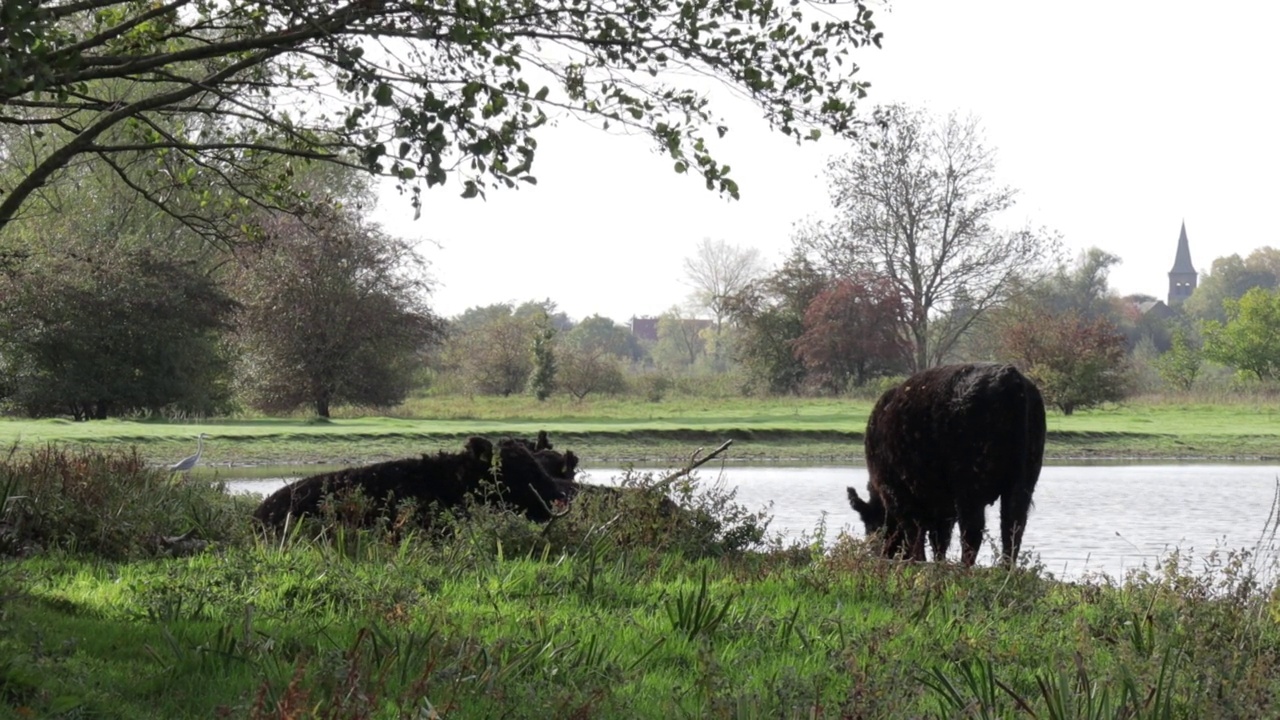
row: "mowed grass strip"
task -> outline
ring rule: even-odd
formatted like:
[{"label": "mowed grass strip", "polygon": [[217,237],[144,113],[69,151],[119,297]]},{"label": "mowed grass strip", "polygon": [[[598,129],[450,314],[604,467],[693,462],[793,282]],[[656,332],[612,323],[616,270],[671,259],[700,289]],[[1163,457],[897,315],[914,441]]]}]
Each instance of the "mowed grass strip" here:
[{"label": "mowed grass strip", "polygon": [[[341,463],[373,461],[458,448],[470,434],[531,436],[546,429],[558,446],[573,449],[587,461],[677,463],[697,447],[735,439],[729,460],[789,460],[860,463],[862,434],[872,403],[866,400],[674,398],[657,403],[617,399],[538,402],[530,398],[459,398],[416,400],[388,416],[357,416],[350,409],[330,421],[305,418],[230,418],[188,422],[145,420],[68,421],[7,419],[0,421],[0,444],[82,443],[100,445],[136,445],[159,462],[172,462],[193,452],[197,433],[210,433],[203,460],[206,467],[278,463]],[[1143,458],[1266,458],[1280,456],[1280,405],[1262,402],[1222,404],[1139,401],[1066,415],[1050,410],[1048,457],[1059,459],[1086,457]],[[411,407],[417,417],[401,415]]]}]

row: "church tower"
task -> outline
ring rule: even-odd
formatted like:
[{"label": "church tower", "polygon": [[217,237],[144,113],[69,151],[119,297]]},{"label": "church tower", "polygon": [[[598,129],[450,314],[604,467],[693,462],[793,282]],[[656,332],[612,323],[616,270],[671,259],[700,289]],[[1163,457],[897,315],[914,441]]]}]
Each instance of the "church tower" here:
[{"label": "church tower", "polygon": [[1169,287],[1167,304],[1171,307],[1180,304],[1189,297],[1197,286],[1197,273],[1192,264],[1190,256],[1188,240],[1184,221],[1181,228],[1174,265],[1169,274]]}]

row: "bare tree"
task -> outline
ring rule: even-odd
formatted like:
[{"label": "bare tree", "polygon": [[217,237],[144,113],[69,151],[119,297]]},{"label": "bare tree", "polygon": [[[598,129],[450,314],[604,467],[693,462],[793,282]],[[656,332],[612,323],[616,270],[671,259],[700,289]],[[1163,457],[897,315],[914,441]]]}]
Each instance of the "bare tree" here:
[{"label": "bare tree", "polygon": [[1014,205],[1015,190],[994,183],[995,151],[984,145],[977,120],[951,114],[941,119],[901,105],[878,109],[879,129],[860,138],[853,153],[831,160],[827,172],[838,220],[797,237],[797,243],[839,277],[866,270],[888,277],[900,293],[905,311],[902,332],[914,347],[913,368],[917,370],[939,363],[968,328],[1006,294],[1017,274],[1038,265],[1058,245],[1055,235],[1027,230],[1004,231],[995,226],[998,215]]},{"label": "bare tree", "polygon": [[694,289],[691,299],[692,305],[710,312],[713,322],[712,330],[714,337],[712,362],[720,370],[724,359],[724,321],[729,315],[735,299],[764,273],[759,252],[756,248],[734,246],[724,241],[705,238],[696,245],[694,256],[684,259],[685,277]]},{"label": "bare tree", "polygon": [[759,251],[755,248],[744,248],[719,240],[704,238],[696,246],[694,256],[684,258],[685,277],[694,289],[692,300],[700,307],[711,313],[717,332],[721,329],[731,298],[738,295],[763,272]]}]

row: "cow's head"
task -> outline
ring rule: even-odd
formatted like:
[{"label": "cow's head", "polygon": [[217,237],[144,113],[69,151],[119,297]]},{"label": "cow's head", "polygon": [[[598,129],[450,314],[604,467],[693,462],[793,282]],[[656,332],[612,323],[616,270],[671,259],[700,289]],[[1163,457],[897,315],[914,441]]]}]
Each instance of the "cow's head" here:
[{"label": "cow's head", "polygon": [[493,453],[493,443],[485,437],[473,436],[469,438],[464,447],[464,452],[479,462],[487,464],[492,461]]},{"label": "cow's head", "polygon": [[503,440],[498,443],[498,459],[493,470],[504,498],[507,502],[523,510],[527,517],[536,521],[546,521],[551,520],[553,507],[568,500],[565,492],[525,443],[513,440]]},{"label": "cow's head", "polygon": [[868,490],[868,500],[864,501],[853,487],[847,487],[848,498],[852,507],[860,516],[864,524],[867,535],[875,533],[885,526],[886,510],[879,493]]}]

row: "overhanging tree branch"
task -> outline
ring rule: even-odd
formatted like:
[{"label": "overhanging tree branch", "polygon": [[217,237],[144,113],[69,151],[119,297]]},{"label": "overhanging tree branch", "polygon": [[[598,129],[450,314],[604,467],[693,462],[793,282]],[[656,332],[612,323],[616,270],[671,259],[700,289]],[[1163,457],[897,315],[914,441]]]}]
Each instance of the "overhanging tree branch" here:
[{"label": "overhanging tree branch", "polygon": [[[705,143],[707,134],[725,134],[697,80],[711,78],[756,103],[770,125],[801,142],[831,132],[852,135],[860,124],[854,108],[867,85],[854,80],[853,50],[880,42],[870,11],[860,2],[840,6],[847,18],[816,17],[805,4],[745,3],[736,0],[472,0],[460,5],[397,0],[301,3],[290,0],[161,0],[162,5],[105,0],[60,3],[56,0],[6,0],[6,24],[0,31],[0,126],[33,132],[51,130],[23,162],[34,170],[20,178],[0,178],[0,228],[13,219],[28,197],[80,154],[164,150],[129,124],[135,118],[185,153],[215,157],[233,150],[358,164],[371,172],[392,177],[418,201],[418,191],[459,175],[464,196],[481,195],[487,187],[533,181],[534,133],[546,123],[549,112],[564,112],[647,133],[681,173],[696,171],[710,188],[736,198],[739,189]],[[277,178],[262,176],[260,193],[274,193]]]}]

